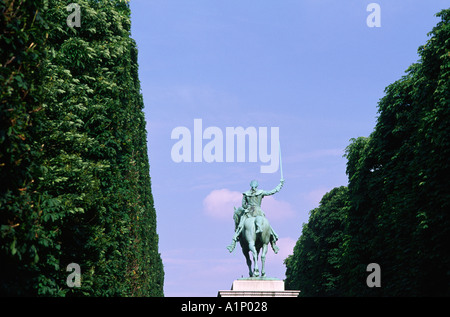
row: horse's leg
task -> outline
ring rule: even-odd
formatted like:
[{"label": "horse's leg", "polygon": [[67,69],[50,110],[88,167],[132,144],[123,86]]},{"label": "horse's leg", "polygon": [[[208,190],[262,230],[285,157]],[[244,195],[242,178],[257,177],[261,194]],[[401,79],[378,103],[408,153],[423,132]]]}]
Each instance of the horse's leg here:
[{"label": "horse's leg", "polygon": [[253,256],[254,267],[253,274],[254,277],[258,277],[259,275],[259,270],[257,260],[257,252],[256,250],[254,241],[253,241],[249,243],[249,248]]},{"label": "horse's leg", "polygon": [[249,250],[244,250],[244,247],[242,250],[244,255],[246,259],[246,261],[249,271],[249,276],[251,277],[253,276],[252,267],[252,263],[250,259],[249,252]]},{"label": "horse's leg", "polygon": [[271,228],[269,223],[266,218],[265,220],[264,218],[264,228],[263,233],[261,237],[262,248],[261,261],[261,267],[262,265],[261,273],[264,278],[265,275],[265,265],[266,255],[268,251],[268,247],[271,239]]},{"label": "horse's leg", "polygon": [[264,244],[262,248],[261,261],[261,276],[264,277],[265,275],[265,262],[266,256],[268,249],[268,244]]},{"label": "horse's leg", "polygon": [[255,219],[253,218],[246,218],[244,226],[245,224],[244,234],[246,242],[246,244],[245,242],[246,249],[248,245],[247,256],[248,254],[248,250],[250,250],[252,254],[253,258],[253,268],[254,266],[253,272],[249,275],[251,276],[255,276],[255,277],[259,276],[259,270],[257,262],[257,252],[255,246],[256,235],[255,232]]}]

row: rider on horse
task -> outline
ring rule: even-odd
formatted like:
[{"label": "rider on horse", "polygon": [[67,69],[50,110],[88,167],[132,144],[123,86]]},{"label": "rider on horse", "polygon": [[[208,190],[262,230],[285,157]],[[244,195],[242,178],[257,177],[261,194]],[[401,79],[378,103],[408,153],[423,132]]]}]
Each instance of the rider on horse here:
[{"label": "rider on horse", "polygon": [[[235,212],[234,216],[236,227],[235,233],[232,239],[232,243],[226,248],[231,252],[235,249],[236,243],[243,228],[244,223],[246,219],[251,217],[255,217],[256,233],[261,233],[261,229],[258,221],[260,218],[256,216],[266,217],[261,208],[261,202],[263,197],[275,194],[281,189],[284,183],[284,179],[281,179],[279,185],[274,189],[270,191],[258,190],[258,183],[256,180],[252,180],[250,184],[251,188],[250,190],[243,193],[242,206],[237,209],[237,211],[235,207]],[[278,237],[271,226],[271,237],[270,242],[273,250],[276,254],[279,250],[276,244]]]}]

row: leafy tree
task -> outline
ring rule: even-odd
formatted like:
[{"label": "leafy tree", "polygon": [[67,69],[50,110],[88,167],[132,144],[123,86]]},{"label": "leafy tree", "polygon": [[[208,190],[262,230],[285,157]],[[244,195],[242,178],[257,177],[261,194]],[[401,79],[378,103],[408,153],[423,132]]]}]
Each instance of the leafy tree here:
[{"label": "leafy tree", "polygon": [[[45,58],[39,60],[40,80],[38,103],[42,109],[39,134],[35,140],[39,150],[38,172],[32,173],[35,197],[31,204],[35,214],[28,213],[19,227],[25,229],[25,223],[29,223],[32,229],[27,229],[30,243],[23,236],[14,240],[31,247],[35,270],[31,282],[20,281],[18,288],[34,295],[163,296],[163,269],[158,247],[158,237],[156,231],[156,219],[150,182],[143,103],[138,76],[137,53],[136,45],[130,37],[130,10],[126,1],[106,1],[83,0],[77,2],[81,9],[81,28],[70,28],[66,22],[68,14],[65,7],[72,1],[48,0],[46,8],[38,13],[44,22],[40,30],[45,38]],[[81,288],[67,288],[65,267],[73,261],[81,266],[82,278]],[[17,253],[7,255],[7,263],[16,263],[18,271],[30,272],[27,262]],[[4,224],[5,237],[10,236],[11,226]],[[19,204],[13,208],[9,205],[13,214],[23,207]],[[7,218],[2,224],[12,221]]]},{"label": "leafy tree", "polygon": [[[348,178],[348,203],[341,257],[336,262],[341,267],[339,279],[342,295],[357,296],[441,296],[450,294],[450,258],[447,253],[450,248],[450,192],[448,184],[450,148],[450,48],[450,9],[444,9],[436,15],[442,19],[429,34],[430,38],[418,51],[421,60],[409,67],[405,76],[387,87],[378,107],[379,116],[374,130],[370,136],[353,139],[346,151]],[[322,295],[323,276],[314,272],[329,272],[329,267],[314,250],[331,233],[315,229],[317,220],[312,216],[304,228],[293,255],[287,259],[287,284],[304,288],[307,295]],[[369,263],[378,263],[381,268],[381,288],[368,288],[366,282],[367,274],[366,269]]]},{"label": "leafy tree", "polygon": [[345,236],[344,232],[348,210],[348,189],[343,186],[335,189],[324,195],[320,203],[319,207],[310,211],[310,216],[307,224],[304,224],[302,234],[295,246],[293,255],[289,256],[285,262],[287,268],[286,273],[286,287],[289,289],[301,289],[300,296],[334,296],[341,295],[341,291],[342,278],[340,273],[341,269],[341,256],[343,252]]},{"label": "leafy tree", "polygon": [[379,290],[366,289],[363,283],[353,283],[349,288],[354,294],[409,295],[440,295],[449,294],[450,276],[448,251],[449,247],[449,197],[448,181],[442,177],[449,172],[449,151],[450,119],[449,112],[450,44],[448,40],[450,36],[450,10],[442,10],[438,15],[443,20],[430,32],[431,37],[425,45],[419,48],[420,61],[411,66],[404,77],[386,88],[386,94],[379,103],[379,117],[374,131],[368,140],[363,151],[359,151],[358,140],[348,148],[349,187],[353,209],[349,216],[351,243],[349,253],[359,254],[347,262],[355,274],[359,263],[366,265],[371,262],[380,263],[384,284]]},{"label": "leafy tree", "polygon": [[10,293],[20,295],[28,295],[38,271],[39,256],[37,252],[37,241],[36,237],[39,195],[35,191],[40,169],[42,150],[41,145],[38,141],[43,125],[43,116],[40,86],[42,82],[42,73],[39,66],[45,55],[45,34],[41,31],[45,29],[45,22],[39,14],[39,9],[42,5],[42,1],[0,1],[1,26],[0,43],[0,72],[1,92],[0,115],[0,172],[1,176],[0,189],[0,293]]}]

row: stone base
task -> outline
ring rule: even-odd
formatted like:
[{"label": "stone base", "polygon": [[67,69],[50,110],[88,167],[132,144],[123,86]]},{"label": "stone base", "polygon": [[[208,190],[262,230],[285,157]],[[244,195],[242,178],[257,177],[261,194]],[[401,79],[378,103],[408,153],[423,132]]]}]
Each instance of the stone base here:
[{"label": "stone base", "polygon": [[284,281],[274,278],[258,277],[256,278],[242,278],[234,281],[232,285],[231,290],[222,290],[218,292],[218,297],[297,297],[301,291],[295,290],[285,290]]}]

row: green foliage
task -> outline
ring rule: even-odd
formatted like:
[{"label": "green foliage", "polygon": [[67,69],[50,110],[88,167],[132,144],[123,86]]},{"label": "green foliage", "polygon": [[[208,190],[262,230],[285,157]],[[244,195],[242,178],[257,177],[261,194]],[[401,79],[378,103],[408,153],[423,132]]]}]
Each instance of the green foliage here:
[{"label": "green foliage", "polygon": [[[20,295],[27,295],[39,268],[38,240],[36,236],[40,229],[36,223],[38,216],[37,204],[39,195],[35,192],[37,179],[40,174],[39,162],[42,156],[42,151],[37,140],[42,128],[42,106],[39,99],[42,76],[39,65],[45,54],[45,35],[42,31],[45,24],[38,13],[43,1],[16,2],[12,1],[0,1],[1,24],[0,47],[0,72],[1,92],[0,115],[0,172],[1,176],[0,189],[0,272],[2,278],[1,293],[8,292]],[[47,238],[42,243],[48,243]]]},{"label": "green foliage", "polygon": [[344,242],[345,238],[344,233],[348,211],[348,191],[346,187],[342,186],[334,189],[323,196],[319,207],[311,210],[308,223],[303,225],[302,235],[297,242],[294,248],[294,254],[288,257],[285,262],[287,268],[286,275],[286,289],[297,289],[301,290],[300,296],[334,296],[341,295],[341,257],[344,250]]},{"label": "green foliage", "polygon": [[[36,31],[42,42],[40,58],[35,57],[33,66],[40,72],[35,78],[26,74],[24,78],[37,88],[32,95],[39,114],[29,129],[34,137],[28,140],[26,149],[36,155],[28,156],[31,166],[21,165],[18,169],[23,175],[18,186],[12,177],[6,191],[2,193],[1,239],[2,275],[1,292],[8,294],[59,296],[163,296],[163,269],[158,247],[158,237],[156,231],[156,219],[150,182],[143,103],[138,76],[136,45],[130,37],[130,12],[126,1],[78,1],[82,11],[82,24],[80,28],[69,28],[66,23],[67,13],[66,6],[72,1],[47,0],[47,10],[35,11],[43,6],[42,2],[35,1],[34,11],[40,24]],[[80,288],[67,288],[65,267],[73,261],[81,266],[82,280]],[[5,143],[5,150],[19,146],[16,138],[15,142]],[[22,22],[23,17],[16,17],[13,24]],[[24,46],[18,46],[18,54],[22,54]],[[19,103],[11,100],[12,108]],[[33,103],[27,103],[26,107],[33,107]],[[15,157],[8,162],[15,162]]]},{"label": "green foliage", "polygon": [[[419,48],[420,60],[411,66],[404,77],[386,88],[385,95],[379,102],[379,116],[374,130],[370,137],[353,139],[347,149],[348,205],[342,208],[347,212],[341,256],[339,260],[331,258],[326,247],[322,251],[322,255],[340,264],[340,295],[361,296],[450,296],[450,258],[447,253],[450,248],[450,192],[446,175],[450,175],[449,157],[450,151],[450,48],[450,8],[436,14],[442,19],[433,30],[427,43]],[[287,260],[287,285],[305,288],[305,295],[319,295],[328,294],[323,286],[323,275],[330,271],[321,258],[307,252],[309,240],[319,241],[331,233],[311,230],[317,219],[311,218],[303,231],[292,257]],[[366,266],[373,261],[381,266],[382,288],[369,288],[366,284]],[[311,276],[311,281],[296,283],[301,273],[306,275],[303,280]],[[308,275],[307,272],[318,270],[321,274]],[[311,238],[318,234],[319,238]]]}]

